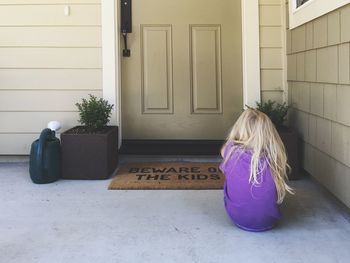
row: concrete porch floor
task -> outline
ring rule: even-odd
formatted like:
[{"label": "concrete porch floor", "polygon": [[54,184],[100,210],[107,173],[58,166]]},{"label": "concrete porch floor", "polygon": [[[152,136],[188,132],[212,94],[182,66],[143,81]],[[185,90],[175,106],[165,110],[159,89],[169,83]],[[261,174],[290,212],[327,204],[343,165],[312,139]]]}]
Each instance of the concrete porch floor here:
[{"label": "concrete porch floor", "polygon": [[[55,183],[46,185],[36,185],[31,183],[28,172],[28,162],[20,163],[0,163],[0,263],[57,263],[91,262],[95,263],[152,262],[201,262],[242,262],[246,263],[273,262],[295,262],[320,263],[349,262],[350,254],[350,227],[349,214],[333,198],[310,179],[306,178],[292,183],[296,190],[296,195],[288,197],[283,206],[284,219],[275,229],[262,233],[252,233],[243,231],[234,226],[226,215],[223,206],[223,195],[221,190],[215,190],[115,191],[106,190],[110,181],[75,181],[61,180]],[[218,157],[168,157],[161,160],[209,161],[218,160]],[[147,161],[160,160],[159,156],[150,158],[124,156],[121,161]]]}]

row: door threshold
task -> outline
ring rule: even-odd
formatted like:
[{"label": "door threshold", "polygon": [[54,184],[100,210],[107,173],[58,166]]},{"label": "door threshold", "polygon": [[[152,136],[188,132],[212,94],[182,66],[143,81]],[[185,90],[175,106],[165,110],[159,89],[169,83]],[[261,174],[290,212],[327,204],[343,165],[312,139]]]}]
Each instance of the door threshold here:
[{"label": "door threshold", "polygon": [[120,153],[125,154],[150,155],[220,155],[220,150],[224,142],[223,140],[122,140],[122,145],[120,149]]}]

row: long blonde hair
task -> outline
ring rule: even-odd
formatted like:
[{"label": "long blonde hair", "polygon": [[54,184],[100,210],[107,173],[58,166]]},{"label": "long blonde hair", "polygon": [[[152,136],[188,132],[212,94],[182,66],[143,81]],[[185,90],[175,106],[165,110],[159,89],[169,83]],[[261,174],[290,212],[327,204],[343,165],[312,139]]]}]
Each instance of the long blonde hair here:
[{"label": "long blonde hair", "polygon": [[[287,158],[284,145],[275,127],[267,115],[255,109],[249,108],[242,113],[232,128],[228,136],[227,141],[223,147],[222,152],[224,152],[227,145],[231,143],[245,151],[250,151],[252,154],[250,170],[249,182],[255,185],[259,184],[261,180],[260,174],[262,173],[262,169],[260,159],[265,158],[271,170],[274,182],[276,187],[278,200],[277,203],[282,203],[287,191],[293,195],[293,189],[287,185],[286,181],[288,181],[287,173],[290,169],[290,167],[287,163]],[[234,148],[225,155],[224,164],[229,160],[233,152]]]}]

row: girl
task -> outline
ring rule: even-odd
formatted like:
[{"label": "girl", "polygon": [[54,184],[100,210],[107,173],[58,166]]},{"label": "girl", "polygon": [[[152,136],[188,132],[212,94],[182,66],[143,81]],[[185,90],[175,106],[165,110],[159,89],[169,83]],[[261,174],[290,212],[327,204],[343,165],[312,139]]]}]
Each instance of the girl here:
[{"label": "girl", "polygon": [[272,228],[281,217],[279,206],[282,202],[285,196],[286,192],[293,193],[293,190],[286,184],[288,164],[284,146],[271,120],[263,113],[255,109],[249,108],[242,113],[232,128],[226,142],[221,151],[223,159],[220,168],[225,176],[224,195],[225,207],[228,214],[234,223],[239,227],[245,230],[252,231],[264,231]]}]

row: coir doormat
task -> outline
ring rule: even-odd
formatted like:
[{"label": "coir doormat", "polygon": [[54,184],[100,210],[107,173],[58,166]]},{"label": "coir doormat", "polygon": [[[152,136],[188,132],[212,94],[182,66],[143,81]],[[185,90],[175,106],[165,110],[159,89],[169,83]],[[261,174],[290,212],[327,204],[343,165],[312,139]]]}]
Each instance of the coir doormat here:
[{"label": "coir doormat", "polygon": [[129,189],[222,189],[224,182],[224,175],[220,172],[218,163],[199,163],[187,162],[180,163],[127,163],[120,168],[110,184],[108,189],[112,190]]}]

